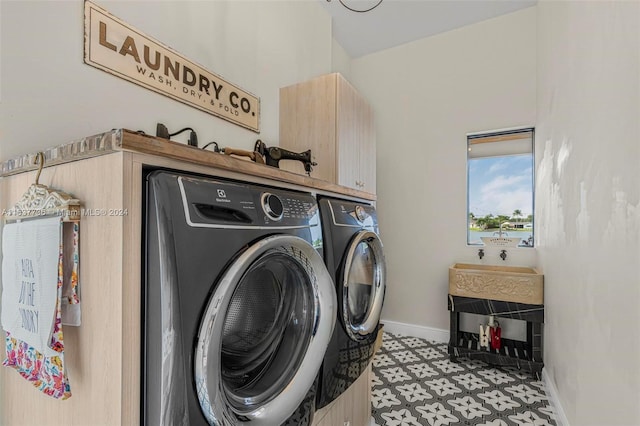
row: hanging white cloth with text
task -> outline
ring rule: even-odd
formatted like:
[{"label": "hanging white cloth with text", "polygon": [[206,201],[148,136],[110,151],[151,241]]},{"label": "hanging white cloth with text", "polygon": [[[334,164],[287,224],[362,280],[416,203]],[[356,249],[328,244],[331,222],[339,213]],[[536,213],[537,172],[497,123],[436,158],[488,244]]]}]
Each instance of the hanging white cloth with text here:
[{"label": "hanging white cloth with text", "polygon": [[44,355],[57,354],[50,347],[56,309],[60,248],[62,232],[61,217],[55,217],[38,219],[6,224],[3,229],[2,242],[2,305],[1,320],[3,329],[16,338],[28,344]]}]

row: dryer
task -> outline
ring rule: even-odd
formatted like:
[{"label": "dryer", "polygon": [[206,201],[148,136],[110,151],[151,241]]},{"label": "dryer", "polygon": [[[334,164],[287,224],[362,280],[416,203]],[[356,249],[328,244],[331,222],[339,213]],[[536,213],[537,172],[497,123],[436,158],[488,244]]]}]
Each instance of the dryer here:
[{"label": "dryer", "polygon": [[322,233],[316,201],[310,194],[166,171],[152,171],[146,177],[145,247],[143,336],[142,423],[146,425],[232,425],[271,426],[283,424],[310,425],[315,409],[316,379],[333,330],[337,311],[334,285],[322,259]]},{"label": "dryer", "polygon": [[382,243],[379,236],[377,217],[374,205],[319,196],[318,201],[325,245],[324,257],[327,268],[335,280],[338,308],[336,325],[323,362],[318,391],[317,408],[322,408],[341,395],[366,369],[374,354],[374,348],[386,286],[386,267]]}]

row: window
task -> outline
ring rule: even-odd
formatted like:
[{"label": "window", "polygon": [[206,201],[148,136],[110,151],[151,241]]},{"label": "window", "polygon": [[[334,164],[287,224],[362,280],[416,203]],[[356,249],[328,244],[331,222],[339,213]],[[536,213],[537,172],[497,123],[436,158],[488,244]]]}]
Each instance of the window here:
[{"label": "window", "polygon": [[497,237],[520,238],[518,247],[534,247],[534,218],[533,177],[534,163],[533,152],[534,128],[522,129],[467,135],[468,153],[468,185],[467,244],[472,245],[483,245],[481,237]]}]

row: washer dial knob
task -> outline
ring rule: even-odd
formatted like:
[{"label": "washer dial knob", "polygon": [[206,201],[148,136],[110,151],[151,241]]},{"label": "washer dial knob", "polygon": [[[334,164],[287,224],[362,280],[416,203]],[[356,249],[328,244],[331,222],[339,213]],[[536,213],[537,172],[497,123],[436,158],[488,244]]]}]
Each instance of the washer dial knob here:
[{"label": "washer dial knob", "polygon": [[278,221],[282,219],[284,210],[283,204],[281,200],[277,195],[270,193],[263,193],[261,200],[263,209],[265,213],[271,220]]},{"label": "washer dial knob", "polygon": [[365,210],[362,206],[357,205],[355,208],[355,214],[357,219],[361,222],[365,220],[367,216],[367,214]]}]

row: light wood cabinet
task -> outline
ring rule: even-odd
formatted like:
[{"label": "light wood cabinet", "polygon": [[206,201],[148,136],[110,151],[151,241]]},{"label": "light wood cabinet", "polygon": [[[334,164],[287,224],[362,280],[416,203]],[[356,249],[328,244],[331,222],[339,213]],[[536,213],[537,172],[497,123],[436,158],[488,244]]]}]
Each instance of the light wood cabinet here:
[{"label": "light wood cabinet", "polygon": [[[311,148],[314,161],[318,163],[310,176],[373,194],[376,192],[376,142],[373,110],[363,97],[357,92],[353,86],[338,73],[333,73],[280,89],[280,147],[292,151],[301,152]],[[279,164],[281,168],[298,173],[305,173],[302,164],[292,161],[284,161]]]},{"label": "light wood cabinet", "polygon": [[[142,288],[141,267],[142,263],[143,173],[146,168],[172,169],[229,179],[360,200],[373,198],[354,197],[364,193],[269,167],[126,131],[117,130],[81,140],[67,146],[54,148],[40,177],[40,183],[70,193],[82,201],[84,211],[80,227],[80,279],[82,307],[82,325],[78,327],[64,327],[65,363],[71,386],[72,397],[66,401],[59,401],[44,395],[10,368],[0,368],[0,425],[65,425],[69,426],[104,425],[140,425]],[[10,209],[35,180],[36,174],[32,160],[25,161],[21,158],[2,164],[2,177],[0,181],[0,209]],[[359,406],[364,417],[369,407],[368,391],[363,390],[358,395],[352,396],[348,408]],[[98,215],[85,212],[112,211],[127,213]],[[27,163],[12,170],[4,166]],[[368,387],[368,376],[361,381]]]}]

